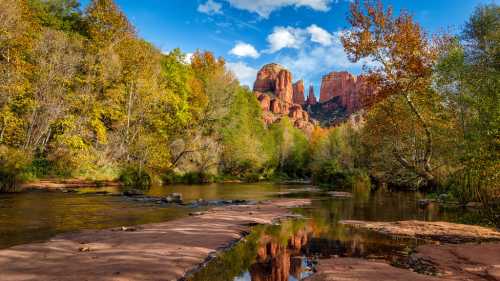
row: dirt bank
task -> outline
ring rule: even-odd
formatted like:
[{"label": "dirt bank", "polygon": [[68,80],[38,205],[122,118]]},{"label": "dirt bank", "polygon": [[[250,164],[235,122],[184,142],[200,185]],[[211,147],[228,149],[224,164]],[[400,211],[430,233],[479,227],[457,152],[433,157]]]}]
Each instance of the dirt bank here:
[{"label": "dirt bank", "polygon": [[144,225],[138,227],[85,232],[58,236],[44,243],[21,245],[0,251],[0,275],[2,281],[35,280],[55,280],[59,281],[74,280],[82,281],[107,280],[121,281],[140,280],[176,280],[197,267],[216,252],[229,246],[249,231],[251,224],[269,224],[275,220],[290,215],[288,208],[299,205],[310,204],[310,200],[274,200],[255,205],[244,205],[215,208],[200,215],[163,223]]},{"label": "dirt bank", "polygon": [[30,182],[25,183],[20,186],[20,191],[31,190],[46,190],[53,191],[69,189],[75,189],[88,187],[119,186],[122,184],[117,181],[92,181],[76,179],[57,180],[55,179],[53,180],[49,179],[47,180],[41,180]]}]

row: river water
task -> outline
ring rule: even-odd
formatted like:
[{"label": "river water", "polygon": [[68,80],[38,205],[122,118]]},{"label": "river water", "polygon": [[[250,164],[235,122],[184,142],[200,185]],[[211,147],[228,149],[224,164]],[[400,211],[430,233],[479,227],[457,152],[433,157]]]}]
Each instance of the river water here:
[{"label": "river water", "polygon": [[[152,196],[164,196],[174,192],[181,193],[185,202],[201,199],[210,200],[231,200],[235,199],[258,200],[277,198],[312,198],[312,205],[294,210],[306,218],[272,226],[256,226],[248,236],[231,250],[224,253],[214,260],[204,269],[188,279],[192,281],[297,281],[311,275],[316,259],[331,257],[354,257],[383,258],[397,263],[398,258],[407,254],[422,241],[389,237],[374,233],[344,227],[338,224],[339,220],[355,220],[388,221],[414,219],[456,221],[464,215],[464,210],[431,205],[424,209],[418,207],[418,201],[423,196],[417,193],[390,192],[382,190],[374,191],[361,187],[350,190],[352,197],[335,197],[325,192],[298,185],[248,184],[213,184],[184,186],[154,187],[146,194]],[[136,202],[121,196],[109,195],[121,193],[118,188],[106,188],[94,189],[86,188],[77,193],[47,192],[40,191],[15,194],[0,194],[0,249],[15,245],[46,240],[57,234],[92,229],[99,229],[158,222],[181,218],[198,209],[189,207],[170,205],[160,206],[156,204]],[[104,190],[111,194],[94,194]]]}]

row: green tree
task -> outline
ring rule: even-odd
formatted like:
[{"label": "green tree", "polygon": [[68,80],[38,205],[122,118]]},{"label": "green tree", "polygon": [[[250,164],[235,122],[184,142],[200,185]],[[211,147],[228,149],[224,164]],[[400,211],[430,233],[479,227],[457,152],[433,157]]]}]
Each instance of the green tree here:
[{"label": "green tree", "polygon": [[451,179],[452,186],[456,196],[464,203],[475,200],[480,200],[483,204],[487,216],[494,223],[499,225],[498,208],[494,203],[500,196],[499,176],[500,158],[500,78],[500,14],[500,7],[494,4],[478,7],[466,25],[462,36],[445,42],[440,61],[436,69],[436,85],[447,104],[449,111],[453,113],[453,125],[450,129],[448,134],[453,140],[454,153],[450,159],[455,164]]},{"label": "green tree", "polygon": [[79,8],[81,4],[76,0],[29,0],[29,4],[34,17],[39,21],[41,25],[59,30],[67,31],[73,31],[85,34],[85,29],[83,24],[83,20],[81,12]]}]

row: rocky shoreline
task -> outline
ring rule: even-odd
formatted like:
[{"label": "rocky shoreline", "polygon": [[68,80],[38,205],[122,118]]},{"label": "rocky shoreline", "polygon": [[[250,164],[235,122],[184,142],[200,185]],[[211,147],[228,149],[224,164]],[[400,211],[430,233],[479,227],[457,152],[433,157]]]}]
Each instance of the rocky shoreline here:
[{"label": "rocky shoreline", "polygon": [[121,281],[142,280],[177,280],[205,263],[218,252],[232,245],[250,231],[251,225],[258,224],[271,224],[281,219],[293,216],[288,209],[297,206],[309,204],[310,200],[294,199],[264,201],[254,205],[243,205],[218,207],[182,219],[161,223],[114,229],[84,232],[57,236],[47,242],[22,245],[0,250],[0,275],[3,280],[15,281],[24,280],[56,280],[60,281],[79,280],[117,280]]},{"label": "rocky shoreline", "polygon": [[395,222],[342,221],[341,224],[355,228],[360,228],[388,235],[400,237],[407,237],[426,240],[428,243],[417,247],[413,253],[399,260],[396,265],[383,260],[352,258],[333,258],[320,260],[316,268],[317,273],[305,280],[308,281],[353,281],[357,280],[376,281],[385,280],[404,281],[408,280],[423,281],[481,281],[500,280],[500,232],[484,227],[441,222],[407,221]]}]

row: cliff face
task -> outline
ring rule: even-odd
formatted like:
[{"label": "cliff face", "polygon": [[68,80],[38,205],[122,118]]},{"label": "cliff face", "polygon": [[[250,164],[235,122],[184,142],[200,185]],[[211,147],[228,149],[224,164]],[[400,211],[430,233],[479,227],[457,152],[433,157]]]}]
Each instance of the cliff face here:
[{"label": "cliff face", "polygon": [[320,102],[325,103],[337,97],[338,97],[339,105],[346,108],[347,114],[353,113],[363,108],[362,98],[374,92],[368,84],[365,76],[360,76],[356,77],[349,73],[344,71],[345,72],[332,72],[324,76],[322,80],[320,96]]},{"label": "cliff face", "polygon": [[290,72],[281,66],[277,64],[272,63],[264,66],[257,74],[257,78],[254,84],[254,92],[266,93],[268,94],[272,93],[273,96],[278,99],[287,103],[293,103],[293,95],[292,76]]},{"label": "cliff face", "polygon": [[[258,72],[256,80],[254,84],[254,92],[264,112],[264,121],[268,125],[278,121],[284,116],[288,116],[293,123],[295,127],[302,129],[307,133],[311,132],[315,125],[314,120],[311,120],[308,113],[303,109],[302,105],[304,98],[304,89],[303,82],[300,81],[292,85],[292,74],[287,70],[281,66],[275,63],[266,65]],[[302,98],[299,97],[301,93]]]},{"label": "cliff face", "polygon": [[321,85],[319,103],[317,100],[312,86],[309,87],[307,99],[304,98],[305,94],[304,82],[301,79],[292,85],[293,78],[291,72],[277,64],[272,63],[264,66],[257,74],[257,78],[254,84],[254,92],[257,97],[264,112],[264,120],[266,124],[271,124],[278,121],[284,116],[288,116],[296,127],[300,128],[307,132],[311,132],[314,126],[320,122],[326,126],[336,125],[349,119],[350,116],[366,107],[366,103],[361,99],[374,93],[374,90],[369,86],[366,76],[360,76],[357,77],[347,72],[331,72],[323,77]]},{"label": "cliff face", "polygon": [[316,97],[314,93],[314,89],[312,85],[309,88],[309,90],[308,97],[306,101],[306,105],[314,105],[318,102],[317,101]]},{"label": "cliff face", "polygon": [[305,89],[303,80],[300,80],[293,84],[293,103],[302,105],[305,104]]}]

